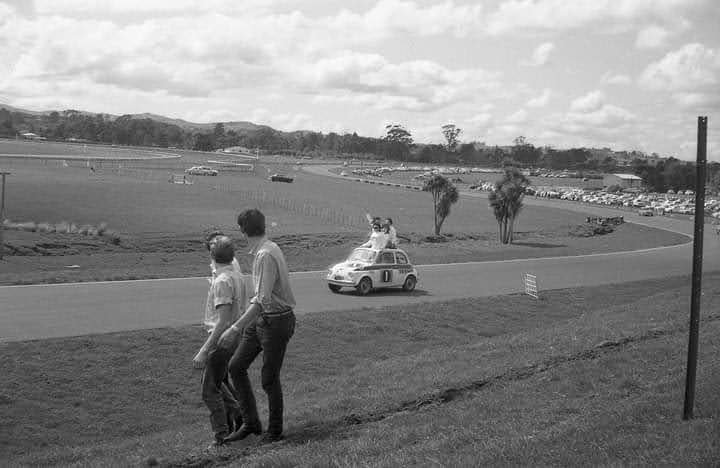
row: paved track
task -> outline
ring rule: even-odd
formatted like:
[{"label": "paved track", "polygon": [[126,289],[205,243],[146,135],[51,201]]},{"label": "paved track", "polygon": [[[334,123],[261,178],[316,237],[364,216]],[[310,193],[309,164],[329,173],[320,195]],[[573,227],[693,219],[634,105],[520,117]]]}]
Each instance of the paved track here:
[{"label": "paved track", "polygon": [[[419,266],[420,284],[415,292],[389,291],[362,297],[349,293],[337,295],[330,292],[323,279],[324,272],[293,272],[291,279],[298,303],[297,313],[301,314],[324,311],[432,301],[469,297],[481,297],[522,291],[521,275],[526,272],[537,274],[540,290],[580,286],[591,286],[689,274],[692,268],[692,243],[634,252],[599,254],[585,256]],[[198,323],[207,287],[206,278],[176,279],[0,287],[0,342],[60,337]],[[692,220],[661,217],[640,218],[636,214],[563,202],[526,198],[527,205],[549,205],[604,216],[624,215],[627,220],[687,234],[692,234]],[[706,225],[704,267],[705,272],[720,269],[720,239]]]}]

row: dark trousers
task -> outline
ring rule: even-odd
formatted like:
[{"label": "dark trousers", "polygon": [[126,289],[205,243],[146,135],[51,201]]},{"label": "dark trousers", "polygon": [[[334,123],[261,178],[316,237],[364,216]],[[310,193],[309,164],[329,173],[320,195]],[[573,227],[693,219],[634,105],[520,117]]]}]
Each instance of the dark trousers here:
[{"label": "dark trousers", "polygon": [[201,382],[202,392],[202,398],[210,411],[210,420],[212,431],[217,433],[232,431],[232,422],[241,411],[235,394],[228,380],[228,363],[235,349],[221,349],[217,348],[209,353],[203,373]]},{"label": "dark trousers", "polygon": [[280,373],[288,343],[294,332],[296,320],[294,313],[289,313],[278,317],[260,315],[256,321],[245,328],[239,344],[229,363],[229,371],[233,385],[237,394],[243,419],[246,425],[252,428],[257,428],[261,427],[254,395],[247,371],[249,367],[261,351],[263,352],[263,363],[261,373],[261,382],[268,399],[268,433],[279,436],[283,430],[283,397],[280,379]]}]

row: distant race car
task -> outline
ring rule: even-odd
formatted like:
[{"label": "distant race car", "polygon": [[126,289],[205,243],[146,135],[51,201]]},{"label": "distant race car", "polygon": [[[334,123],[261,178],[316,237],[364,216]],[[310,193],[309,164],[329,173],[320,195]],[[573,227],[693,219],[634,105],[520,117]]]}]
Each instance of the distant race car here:
[{"label": "distant race car", "polygon": [[209,167],[205,166],[194,166],[184,171],[187,173],[193,175],[199,175],[216,176],[218,175],[218,171]]},{"label": "distant race car", "polygon": [[369,293],[374,289],[399,287],[406,291],[414,291],[419,277],[417,270],[411,263],[406,253],[399,249],[386,249],[378,250],[360,247],[354,250],[346,260],[329,268],[326,278],[330,291],[338,293],[342,287],[355,288],[360,294],[365,295]]},{"label": "distant race car", "polygon": [[281,182],[292,183],[294,179],[291,177],[279,174],[274,174],[269,177],[270,181],[277,182]]}]

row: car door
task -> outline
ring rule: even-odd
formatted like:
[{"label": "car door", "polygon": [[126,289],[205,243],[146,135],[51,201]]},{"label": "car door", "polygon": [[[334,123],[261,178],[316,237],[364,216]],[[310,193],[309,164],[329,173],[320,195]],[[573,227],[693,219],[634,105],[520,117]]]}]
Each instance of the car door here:
[{"label": "car door", "polygon": [[398,271],[394,269],[395,263],[395,256],[394,252],[385,250],[381,252],[378,257],[379,270],[378,285],[379,287],[396,285],[398,281]]}]

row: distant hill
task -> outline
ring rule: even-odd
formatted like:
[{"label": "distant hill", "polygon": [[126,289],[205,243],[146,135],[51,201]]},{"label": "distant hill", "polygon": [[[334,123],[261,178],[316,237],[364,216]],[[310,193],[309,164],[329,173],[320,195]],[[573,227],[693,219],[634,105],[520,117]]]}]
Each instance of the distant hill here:
[{"label": "distant hill", "polygon": [[11,112],[17,112],[36,116],[40,115],[48,114],[53,111],[33,111],[19,108],[15,107],[2,103],[0,103],[0,108],[4,108]]},{"label": "distant hill", "polygon": [[[152,113],[141,113],[139,114],[128,114],[134,119],[150,119],[159,122],[171,125],[175,125],[185,130],[198,131],[212,131],[217,122],[207,123],[199,123],[191,122],[181,119],[172,118]],[[244,133],[256,131],[263,128],[274,130],[270,127],[265,125],[260,125],[246,121],[232,121],[228,122],[220,122],[224,125],[225,131],[233,130],[240,133]],[[0,102],[0,108],[4,108],[12,112],[16,112],[36,116],[50,114],[54,110],[38,111],[33,111],[12,106]],[[94,115],[97,113],[73,110],[71,111],[86,115]],[[113,119],[119,118],[119,115],[108,114],[101,114]],[[62,114],[69,110],[56,111]]]}]

